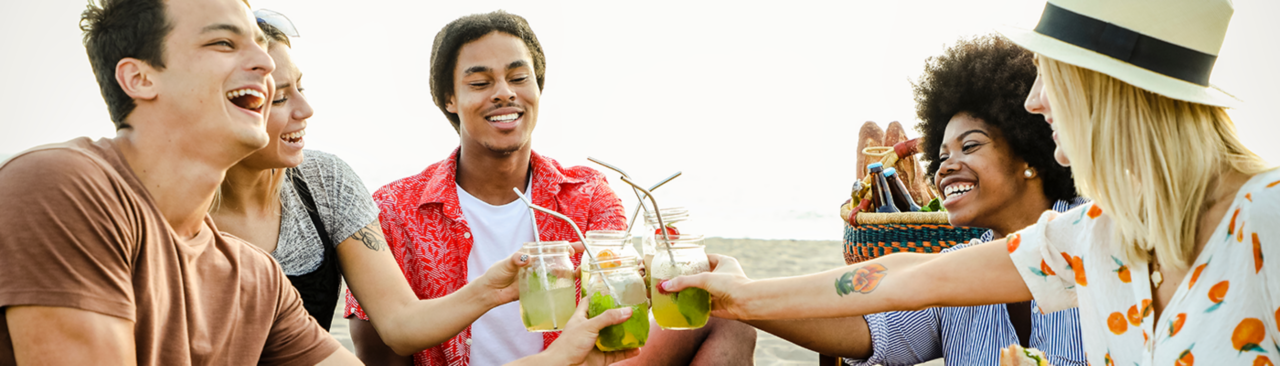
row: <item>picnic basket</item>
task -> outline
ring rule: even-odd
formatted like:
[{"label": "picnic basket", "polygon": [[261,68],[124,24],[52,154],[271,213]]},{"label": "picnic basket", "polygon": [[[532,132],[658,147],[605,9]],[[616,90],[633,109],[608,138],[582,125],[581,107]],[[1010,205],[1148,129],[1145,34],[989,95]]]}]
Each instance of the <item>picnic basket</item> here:
[{"label": "picnic basket", "polygon": [[[851,212],[844,219],[844,258],[847,265],[876,258],[883,255],[898,252],[937,253],[959,243],[964,243],[981,235],[987,229],[964,227],[955,227],[949,224],[947,212],[905,212],[899,213]],[[868,147],[863,150],[865,155],[881,158],[881,162],[886,166],[894,166],[899,159],[914,153],[914,143],[910,149],[898,147]]]},{"label": "picnic basket", "polygon": [[876,258],[883,255],[898,252],[937,253],[959,243],[964,243],[981,235],[986,229],[963,227],[955,227],[949,224],[947,212],[869,213],[854,214],[853,225],[846,221],[844,225],[844,258],[847,264],[851,264]]}]

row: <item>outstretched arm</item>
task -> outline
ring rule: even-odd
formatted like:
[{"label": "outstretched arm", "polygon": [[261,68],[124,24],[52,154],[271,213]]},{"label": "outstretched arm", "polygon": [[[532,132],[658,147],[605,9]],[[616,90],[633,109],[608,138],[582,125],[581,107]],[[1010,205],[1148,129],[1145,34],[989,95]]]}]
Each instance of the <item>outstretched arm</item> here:
[{"label": "outstretched arm", "polygon": [[869,328],[866,321],[860,316],[826,319],[763,320],[754,320],[744,321],[748,324],[805,348],[825,355],[857,359],[868,359],[872,353],[872,342]]},{"label": "outstretched arm", "polygon": [[381,340],[397,354],[406,355],[440,344],[459,333],[490,309],[518,298],[518,289],[514,286],[517,269],[527,263],[517,254],[494,265],[481,277],[453,293],[437,299],[420,300],[410,287],[395,260],[382,233],[379,222],[374,221],[337,246],[347,284],[364,309]]},{"label": "outstretched arm", "polygon": [[939,254],[898,253],[861,263],[809,275],[753,281],[745,276],[736,261],[730,257],[709,255],[714,272],[679,277],[662,284],[667,291],[678,291],[687,287],[705,288],[713,295],[713,316],[751,320],[847,317],[896,310],[915,310],[939,306],[970,306],[1031,300],[1031,294],[1010,258],[1005,241],[1001,239],[964,250]]}]

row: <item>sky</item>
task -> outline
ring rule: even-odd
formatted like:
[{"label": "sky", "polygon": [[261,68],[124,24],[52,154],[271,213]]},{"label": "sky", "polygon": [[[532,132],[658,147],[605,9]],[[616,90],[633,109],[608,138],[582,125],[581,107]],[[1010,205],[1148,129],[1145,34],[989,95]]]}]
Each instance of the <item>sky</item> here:
[{"label": "sky", "polygon": [[[1045,3],[1037,0],[915,1],[791,1],[779,2],[699,1],[602,2],[592,1],[337,1],[254,0],[253,7],[276,10],[290,16],[302,36],[293,40],[292,56],[304,73],[303,84],[316,114],[308,121],[307,147],[336,154],[350,164],[371,191],[447,157],[458,144],[458,136],[431,99],[427,80],[431,39],[442,26],[459,16],[501,9],[527,18],[547,54],[547,73],[532,147],[566,165],[598,166],[586,161],[588,155],[621,167],[640,183],[649,185],[679,170],[684,174],[655,193],[659,205],[688,207],[692,218],[681,231],[735,238],[841,240],[838,212],[855,178],[855,141],[862,123],[900,121],[913,137],[916,122],[910,82],[920,76],[925,61],[959,39],[991,33],[1000,25],[1033,28]],[[0,78],[6,87],[0,89],[1,158],[33,146],[82,136],[107,137],[115,134],[83,49],[77,20],[86,3],[82,1],[5,1],[0,10]],[[1210,81],[1245,102],[1230,112],[1247,145],[1274,164],[1280,161],[1280,128],[1267,107],[1279,99],[1280,21],[1280,1],[1240,0]],[[607,172],[629,215],[637,202],[614,172]]]}]

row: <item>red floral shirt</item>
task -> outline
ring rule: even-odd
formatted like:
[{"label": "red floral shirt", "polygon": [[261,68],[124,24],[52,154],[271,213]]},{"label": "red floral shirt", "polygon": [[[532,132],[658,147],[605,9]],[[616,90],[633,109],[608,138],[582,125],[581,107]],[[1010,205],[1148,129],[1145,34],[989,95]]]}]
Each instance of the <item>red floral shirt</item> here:
[{"label": "red floral shirt", "polygon": [[[381,211],[379,219],[390,248],[415,293],[422,299],[438,298],[458,290],[467,283],[467,262],[473,243],[471,232],[459,204],[456,181],[458,149],[446,159],[431,165],[419,174],[395,181],[377,190],[373,196]],[[563,169],[558,162],[533,152],[530,159],[533,170],[531,198],[535,204],[559,212],[572,219],[583,230],[625,230],[625,215],[620,200],[609,187],[603,174],[582,165]],[[438,346],[414,354],[414,365],[445,366],[468,365],[471,339],[470,327]],[[541,241],[579,241],[569,223],[541,212],[535,212]],[[369,319],[349,291],[346,295],[345,317],[355,315],[365,320]],[[557,338],[560,332],[546,332],[544,336],[544,348]],[[575,255],[573,261],[576,266],[581,255]]]}]

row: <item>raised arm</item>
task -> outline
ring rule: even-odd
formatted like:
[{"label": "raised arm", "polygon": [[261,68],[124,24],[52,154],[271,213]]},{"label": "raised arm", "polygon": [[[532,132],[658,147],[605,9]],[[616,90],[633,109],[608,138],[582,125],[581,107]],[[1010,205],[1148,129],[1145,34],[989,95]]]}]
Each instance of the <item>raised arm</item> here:
[{"label": "raised arm", "polygon": [[412,290],[391,253],[379,223],[374,221],[338,245],[338,253],[348,285],[366,313],[381,340],[397,354],[408,355],[440,344],[459,333],[490,309],[518,298],[518,289],[514,286],[517,269],[526,262],[516,255],[491,267],[483,276],[453,293],[437,299],[420,300]]},{"label": "raised arm", "polygon": [[136,350],[133,331],[133,322],[126,319],[84,310],[60,307],[36,306],[14,306],[5,308],[5,316],[16,362],[20,365],[136,365]]},{"label": "raised arm", "polygon": [[706,288],[713,296],[713,314],[720,317],[751,320],[847,317],[896,310],[915,310],[939,306],[971,306],[1031,300],[1031,294],[1010,258],[1005,241],[1001,239],[964,250],[939,254],[897,253],[874,260],[809,275],[753,281],[745,276],[736,261],[729,257],[709,255],[714,268],[713,272],[677,278],[662,284],[667,291],[676,291],[688,287]]}]

